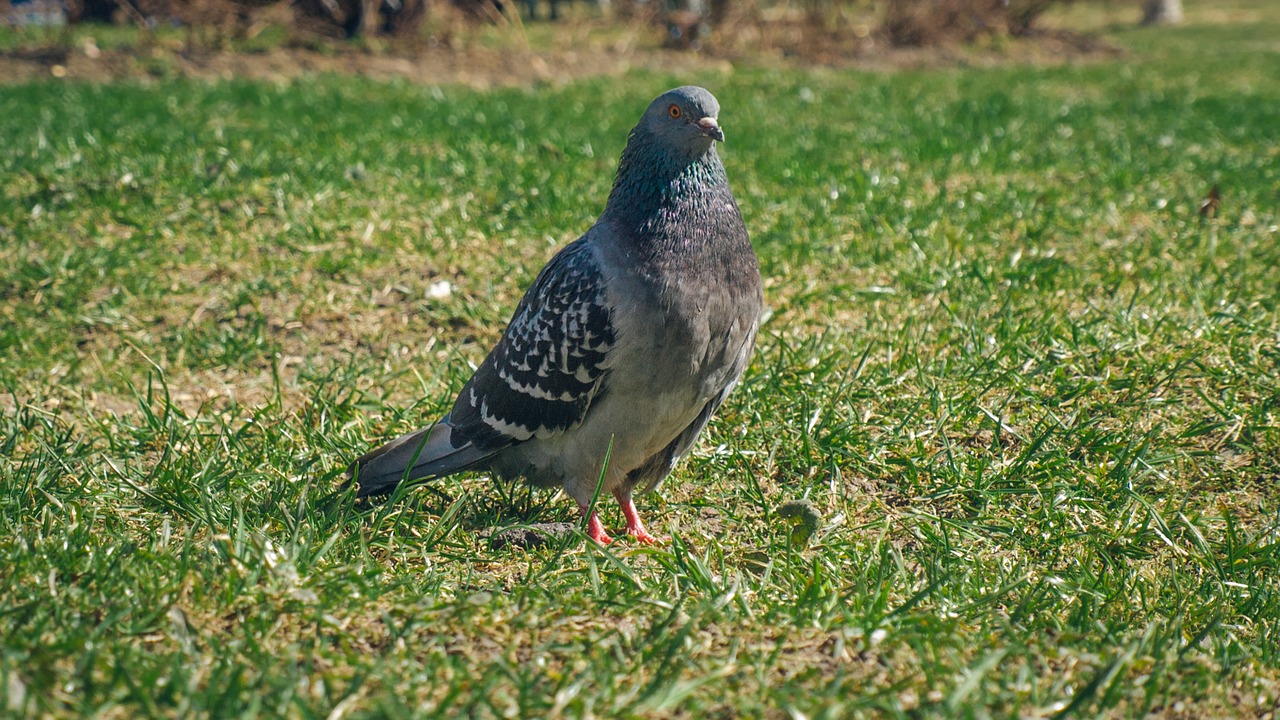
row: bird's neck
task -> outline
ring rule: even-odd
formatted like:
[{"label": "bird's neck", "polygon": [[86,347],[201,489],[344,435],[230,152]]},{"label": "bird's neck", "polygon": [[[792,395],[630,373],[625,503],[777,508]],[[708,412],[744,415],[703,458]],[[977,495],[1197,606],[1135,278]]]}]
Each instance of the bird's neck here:
[{"label": "bird's neck", "polygon": [[729,225],[741,225],[741,218],[729,188],[723,165],[712,144],[702,154],[692,157],[682,157],[655,151],[651,138],[637,129],[632,134],[624,151],[602,220],[607,220],[643,256],[697,253],[714,249],[714,238]]}]

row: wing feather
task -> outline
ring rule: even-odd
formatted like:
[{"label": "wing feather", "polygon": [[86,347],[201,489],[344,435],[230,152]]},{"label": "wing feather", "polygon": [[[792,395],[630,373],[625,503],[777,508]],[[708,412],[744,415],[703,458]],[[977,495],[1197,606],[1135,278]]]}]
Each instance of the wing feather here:
[{"label": "wing feather", "polygon": [[466,440],[481,449],[494,449],[536,437],[547,437],[571,429],[581,422],[592,402],[600,396],[607,376],[609,355],[617,341],[600,268],[590,246],[582,239],[566,247],[545,267],[522,300],[504,334],[460,394],[451,412],[455,446]]}]

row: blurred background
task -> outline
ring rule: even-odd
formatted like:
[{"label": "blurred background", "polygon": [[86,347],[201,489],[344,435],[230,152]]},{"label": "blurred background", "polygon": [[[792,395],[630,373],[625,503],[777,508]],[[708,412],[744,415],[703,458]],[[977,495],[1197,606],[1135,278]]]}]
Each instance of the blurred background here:
[{"label": "blurred background", "polygon": [[[913,65],[978,61],[993,55],[1004,61],[1114,54],[1097,30],[1127,24],[1181,23],[1182,0],[906,0],[0,0],[0,20],[15,30],[0,49],[8,61],[34,64],[17,68],[19,75],[52,74],[89,77],[197,72],[237,74],[250,68],[209,66],[210,54],[321,54],[320,68],[423,77],[439,71],[412,63],[429,55],[469,55],[467,63],[486,80],[514,71],[513,81],[579,75],[574,66],[597,70],[600,58],[629,58],[658,51],[687,51],[705,58],[826,64]],[[531,65],[486,69],[485,52],[540,55]],[[469,79],[464,67],[442,79]],[[408,63],[387,67],[388,56]],[[129,63],[141,51],[144,63]],[[277,60],[275,72],[287,72]]]}]

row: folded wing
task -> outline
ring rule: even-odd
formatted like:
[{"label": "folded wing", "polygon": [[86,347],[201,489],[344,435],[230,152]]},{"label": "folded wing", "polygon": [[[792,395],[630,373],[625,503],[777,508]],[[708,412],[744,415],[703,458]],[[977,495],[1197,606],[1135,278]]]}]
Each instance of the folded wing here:
[{"label": "folded wing", "polygon": [[450,413],[435,426],[403,436],[355,461],[349,471],[358,482],[360,497],[391,492],[400,482],[434,478],[476,466],[512,445],[565,432],[581,423],[591,405],[605,391],[610,355],[617,341],[600,269],[590,245],[583,239],[567,246],[546,266],[522,300],[502,338],[461,391]]}]

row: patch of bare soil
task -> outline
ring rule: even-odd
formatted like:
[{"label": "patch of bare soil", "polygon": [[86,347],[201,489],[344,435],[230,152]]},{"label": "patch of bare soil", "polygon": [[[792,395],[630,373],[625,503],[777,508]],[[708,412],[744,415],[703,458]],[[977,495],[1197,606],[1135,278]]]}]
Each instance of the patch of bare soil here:
[{"label": "patch of bare soil", "polygon": [[1052,65],[1096,60],[1120,56],[1121,51],[1100,37],[1053,28],[1032,28],[1018,35],[995,33],[979,36],[969,42],[942,42],[920,46],[901,46],[890,43],[882,31],[869,24],[829,24],[788,13],[759,22],[746,19],[729,19],[707,48],[708,52],[744,63],[781,61],[794,66],[849,67],[877,70],[911,69],[959,66],[990,66],[1006,64]]},{"label": "patch of bare soil", "polygon": [[90,40],[79,46],[63,42],[0,52],[0,84],[25,82],[50,77],[95,82],[160,79],[174,77],[214,80],[235,78],[280,81],[318,73],[353,75],[379,80],[402,79],[425,84],[463,85],[480,88],[566,82],[582,77],[620,74],[636,68],[681,73],[731,70],[736,65],[851,67],[880,70],[951,66],[986,66],[1010,63],[1059,64],[1113,57],[1120,51],[1099,38],[1062,31],[1040,30],[1021,37],[998,36],[969,44],[926,47],[895,47],[865,28],[823,29],[801,21],[774,21],[763,23],[729,22],[699,51],[659,48],[656,32],[649,28],[631,28],[611,42],[583,42],[580,32],[568,26],[554,49],[534,49],[519,41],[493,47],[475,43],[462,47],[425,43],[415,47],[390,45],[376,50],[338,41],[299,46],[284,45],[254,52],[212,49],[191,49],[182,43],[157,41],[126,48],[100,49]]},{"label": "patch of bare soil", "polygon": [[114,49],[46,48],[0,52],[0,83],[18,83],[50,77],[96,82],[157,79],[176,77],[213,80],[226,79],[287,80],[310,74],[329,73],[360,76],[378,80],[402,79],[425,84],[464,85],[479,88],[498,86],[521,86],[542,82],[566,82],[584,76],[620,74],[639,67],[670,71],[709,70],[726,68],[726,61],[699,55],[659,49],[648,51],[593,48],[537,51],[520,48],[429,48],[401,53],[391,51],[375,52],[335,45],[318,50],[309,48],[277,47],[259,52],[171,50],[163,47]]}]

